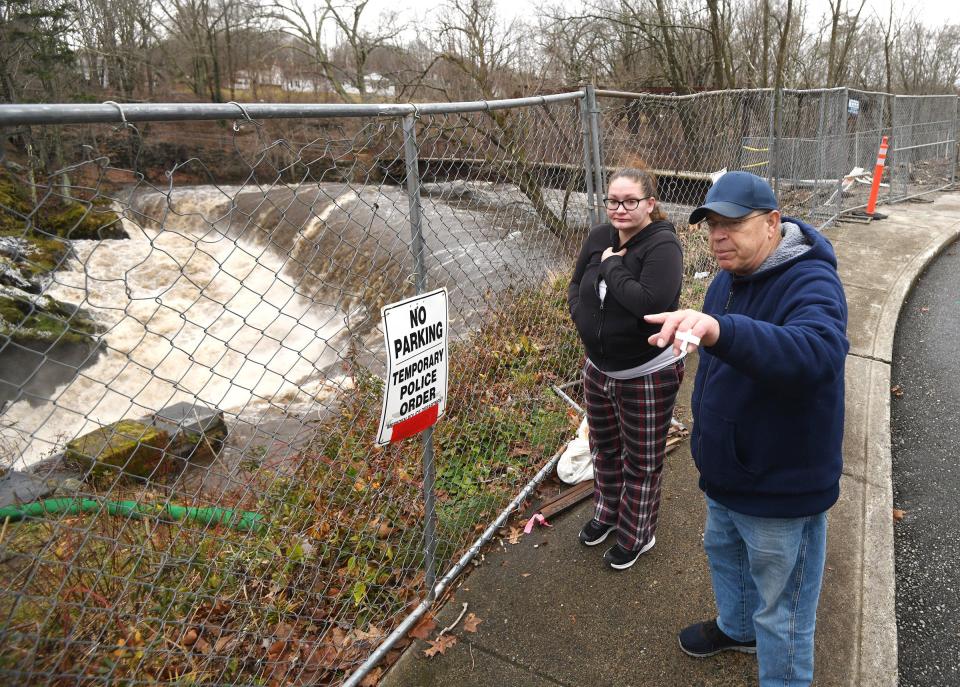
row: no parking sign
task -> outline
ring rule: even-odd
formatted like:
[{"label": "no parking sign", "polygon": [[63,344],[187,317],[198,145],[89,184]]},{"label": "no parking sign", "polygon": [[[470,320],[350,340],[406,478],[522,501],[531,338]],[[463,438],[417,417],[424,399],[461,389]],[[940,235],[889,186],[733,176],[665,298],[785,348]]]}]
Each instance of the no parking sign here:
[{"label": "no parking sign", "polygon": [[447,393],[447,333],[448,325],[446,288],[409,298],[383,307],[381,312],[387,357],[387,367],[382,410],[377,442],[381,446],[404,439],[433,425],[444,412]]}]

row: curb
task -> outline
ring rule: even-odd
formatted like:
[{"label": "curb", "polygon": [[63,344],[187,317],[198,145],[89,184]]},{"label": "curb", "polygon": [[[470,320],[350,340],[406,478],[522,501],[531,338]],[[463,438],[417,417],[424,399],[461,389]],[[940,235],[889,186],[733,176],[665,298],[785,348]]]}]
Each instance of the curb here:
[{"label": "curb", "polygon": [[895,600],[895,556],[891,510],[893,503],[890,394],[893,345],[901,308],[914,284],[929,264],[960,237],[960,228],[938,236],[904,265],[884,300],[870,356],[851,354],[870,363],[869,391],[867,401],[867,427],[864,450],[867,456],[867,471],[863,484],[863,509],[861,527],[862,554],[861,609],[858,668],[851,677],[852,684],[875,687],[898,687],[898,643]]}]

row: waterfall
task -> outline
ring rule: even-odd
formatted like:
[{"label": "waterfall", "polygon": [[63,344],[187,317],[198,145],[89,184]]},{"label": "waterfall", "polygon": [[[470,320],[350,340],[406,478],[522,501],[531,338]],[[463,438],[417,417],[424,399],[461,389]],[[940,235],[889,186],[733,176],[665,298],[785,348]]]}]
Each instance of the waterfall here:
[{"label": "waterfall", "polygon": [[[102,345],[97,353],[48,363],[30,379],[46,379],[46,385],[27,385],[2,414],[8,454],[20,455],[13,467],[24,467],[56,452],[74,437],[121,419],[144,417],[178,401],[198,402],[223,410],[228,418],[254,418],[268,409],[309,407],[343,381],[341,364],[352,341],[373,365],[381,354],[377,326],[381,306],[412,294],[409,203],[405,190],[388,186],[355,188],[341,182],[265,188],[254,186],[205,186],[133,193],[119,205],[129,240],[76,241],[70,266],[52,274],[46,294],[79,307],[103,328]],[[448,287],[453,330],[487,308],[492,295],[527,278],[536,284],[558,262],[545,232],[530,224],[529,209],[517,220],[517,189],[474,183],[487,197],[483,206],[470,205],[461,188],[455,194],[442,184],[430,185],[421,201],[430,288]]]}]

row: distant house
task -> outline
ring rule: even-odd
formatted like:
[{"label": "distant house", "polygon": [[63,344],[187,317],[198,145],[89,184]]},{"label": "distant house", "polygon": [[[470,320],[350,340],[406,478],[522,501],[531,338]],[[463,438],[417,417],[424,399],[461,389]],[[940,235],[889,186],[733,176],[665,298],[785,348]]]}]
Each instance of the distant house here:
[{"label": "distant house", "polygon": [[[236,90],[250,90],[256,87],[273,87],[287,92],[308,93],[333,90],[327,80],[312,73],[273,65],[267,68],[252,71],[237,70],[232,87]],[[389,79],[376,72],[372,72],[364,76],[366,94],[387,97],[395,96],[395,87]],[[344,83],[343,88],[346,93],[358,95],[360,91],[353,84]]]},{"label": "distant house", "polygon": [[273,66],[268,68],[250,71],[251,70],[238,70],[235,75],[234,79],[233,88],[237,90],[250,90],[259,87],[270,87],[281,88],[283,80],[283,72],[281,68],[277,66]]},{"label": "distant house", "polygon": [[319,80],[310,75],[301,74],[285,74],[282,87],[284,91],[305,93],[308,92],[316,92],[326,85],[326,79]]},{"label": "distant house", "polygon": [[[381,74],[374,72],[364,75],[364,80],[365,90],[368,95],[376,95],[390,97],[395,96],[395,88],[392,82]],[[355,95],[359,95],[360,91],[352,84],[345,83],[343,86],[345,92]]]}]

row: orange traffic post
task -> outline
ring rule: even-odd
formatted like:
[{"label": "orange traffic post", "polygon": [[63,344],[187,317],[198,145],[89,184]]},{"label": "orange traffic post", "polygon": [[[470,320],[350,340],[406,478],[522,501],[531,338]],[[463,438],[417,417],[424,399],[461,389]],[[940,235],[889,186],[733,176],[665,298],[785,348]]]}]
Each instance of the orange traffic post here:
[{"label": "orange traffic post", "polygon": [[887,155],[888,145],[888,136],[883,136],[881,142],[873,175],[871,190],[866,210],[866,215],[873,215],[875,211],[878,197],[879,189]]}]

